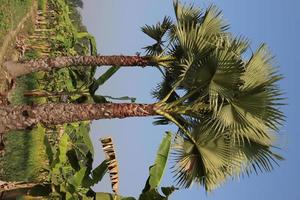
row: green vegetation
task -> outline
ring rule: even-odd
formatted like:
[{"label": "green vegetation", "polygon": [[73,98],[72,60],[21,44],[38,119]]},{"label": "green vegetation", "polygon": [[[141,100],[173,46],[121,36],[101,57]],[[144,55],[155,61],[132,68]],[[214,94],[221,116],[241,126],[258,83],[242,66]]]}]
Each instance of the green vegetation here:
[{"label": "green vegetation", "polygon": [[[45,127],[39,126],[31,130],[24,132],[17,132],[9,134],[6,139],[6,152],[4,157],[0,158],[1,168],[0,179],[6,181],[31,181],[36,182],[47,181],[52,182],[57,188],[58,192],[68,185],[64,176],[72,176],[77,172],[72,167],[68,157],[65,157],[66,153],[73,158],[77,156],[79,167],[88,166],[91,171],[93,147],[89,137],[89,122],[82,122],[62,126],[50,127]],[[35,29],[26,41],[30,48],[27,49],[22,59],[33,59],[43,56],[70,55],[76,55],[97,54],[94,37],[77,29],[81,24],[73,24],[79,22],[69,17],[69,8],[63,0],[55,0],[51,1],[43,0],[39,0],[38,5],[39,11],[41,11],[41,23],[31,28]],[[95,72],[94,67],[89,70],[78,68],[74,69],[68,68],[49,73],[39,72],[23,77],[17,79],[17,87],[10,96],[10,101],[14,104],[39,104],[51,102],[60,102],[62,97],[43,97],[39,98],[31,97],[24,97],[22,94],[32,90],[49,92],[58,92],[75,93],[62,101],[73,102],[82,97],[82,93],[76,94],[79,91],[88,91],[88,86],[95,81],[93,77]],[[51,5],[55,12],[54,14],[47,11],[47,5]],[[55,23],[42,23],[48,20]],[[24,1],[21,8],[25,9],[25,3]],[[38,31],[41,29],[46,29],[51,31]],[[90,97],[88,101],[93,101],[93,97]],[[7,10],[14,10],[12,7]],[[28,3],[28,7],[33,4]],[[49,47],[51,51],[47,51]]]},{"label": "green vegetation", "polygon": [[[244,57],[249,48],[249,40],[242,37],[236,37],[228,31],[228,26],[223,20],[218,9],[212,5],[205,12],[191,6],[182,6],[176,0],[174,4],[176,20],[166,17],[159,23],[152,26],[146,25],[141,29],[145,34],[154,39],[155,43],[146,47],[146,57],[135,56],[128,58],[135,60],[140,58],[148,60],[147,64],[158,66],[165,77],[154,91],[153,96],[159,101],[153,104],[105,104],[116,108],[107,111],[105,105],[95,105],[94,103],[107,103],[108,98],[113,99],[117,98],[95,95],[96,90],[118,71],[124,60],[109,69],[98,79],[94,79],[95,67],[70,67],[48,72],[37,72],[18,79],[18,86],[10,98],[13,104],[42,104],[64,102],[71,106],[82,103],[90,103],[85,111],[77,112],[73,109],[74,116],[90,116],[84,119],[99,119],[93,113],[98,113],[97,106],[106,114],[106,118],[134,116],[160,115],[154,123],[161,125],[173,123],[178,126],[177,134],[167,133],[161,141],[154,164],[149,168],[149,176],[138,200],[167,200],[172,193],[178,189],[174,186],[164,187],[160,186],[170,152],[174,153],[175,162],[173,167],[177,183],[180,187],[189,187],[194,183],[201,184],[209,193],[230,178],[240,177],[261,171],[270,171],[281,157],[273,151],[273,144],[280,126],[284,120],[284,115],[279,108],[282,104],[281,92],[277,83],[282,78],[272,66],[272,57],[263,43],[248,59]],[[89,133],[89,120],[70,124],[47,126],[39,125],[34,129],[9,134],[7,140],[8,148],[5,156],[1,158],[1,167],[5,169],[0,172],[0,180],[11,181],[42,182],[47,191],[38,192],[37,188],[29,189],[28,194],[38,196],[47,196],[51,199],[94,199],[123,199],[132,200],[136,198],[118,196],[118,167],[112,143],[104,145],[106,140],[101,140],[107,159],[94,169],[92,168],[93,156],[93,148]],[[73,5],[81,5],[81,1],[73,1],[68,4],[63,0],[39,0],[38,18],[32,36],[27,40],[28,48],[22,59],[26,60],[41,57],[69,56],[97,54],[94,38],[86,32]],[[107,171],[110,175],[114,194],[95,192],[90,188],[100,181]],[[117,99],[136,101],[128,97],[122,97]],[[65,108],[64,113],[72,114]],[[56,118],[55,111],[51,116]]]},{"label": "green vegetation", "polygon": [[[140,195],[138,199],[139,200],[153,200],[151,199],[160,200],[167,200],[170,195],[176,190],[178,189],[173,186],[169,187],[162,187],[160,188],[160,183],[163,176],[164,171],[167,165],[167,162],[171,148],[172,138],[172,134],[168,132],[167,132],[162,141],[158,149],[156,157],[154,164],[150,167],[149,172],[149,176],[146,182],[145,186]],[[96,192],[96,199],[107,200],[113,199],[115,198],[121,200],[135,200],[135,198],[133,197],[124,197],[113,194],[100,192]],[[162,191],[162,194],[160,194],[160,190]]]},{"label": "green vegetation", "polygon": [[4,0],[0,0],[0,45],[2,44],[4,37],[8,32],[16,27],[16,26],[29,10],[32,5],[32,0],[8,0],[10,1]]},{"label": "green vegetation", "polygon": [[47,0],[39,0],[38,3],[38,10],[42,11],[44,14],[47,10]]}]

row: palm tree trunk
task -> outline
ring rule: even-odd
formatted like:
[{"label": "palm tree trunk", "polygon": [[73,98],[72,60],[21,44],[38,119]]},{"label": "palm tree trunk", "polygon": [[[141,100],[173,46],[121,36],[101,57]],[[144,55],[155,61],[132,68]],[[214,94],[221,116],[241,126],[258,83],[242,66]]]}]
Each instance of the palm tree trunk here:
[{"label": "palm tree trunk", "polygon": [[22,130],[33,127],[38,123],[41,123],[45,125],[56,125],[66,123],[76,122],[81,121],[101,119],[122,118],[131,117],[152,116],[157,115],[157,110],[158,108],[156,104],[144,104],[124,103],[116,104],[112,103],[98,104],[80,104],[60,103],[58,104],[32,105],[12,106],[0,106],[0,133],[5,133],[9,131],[16,130]]},{"label": "palm tree trunk", "polygon": [[21,63],[10,61],[3,63],[7,71],[13,78],[17,77],[34,72],[39,71],[51,71],[52,69],[68,67],[73,66],[140,66],[142,67],[156,64],[148,57],[137,56],[118,56],[114,55],[112,56],[71,56],[67,56],[52,58],[42,58],[37,60],[33,60]]},{"label": "palm tree trunk", "polygon": [[[28,194],[28,191],[33,188],[40,185],[43,185],[43,183],[39,183],[15,182],[6,182],[0,181],[0,199],[15,199],[19,196]],[[34,198],[29,198],[32,199]]]}]

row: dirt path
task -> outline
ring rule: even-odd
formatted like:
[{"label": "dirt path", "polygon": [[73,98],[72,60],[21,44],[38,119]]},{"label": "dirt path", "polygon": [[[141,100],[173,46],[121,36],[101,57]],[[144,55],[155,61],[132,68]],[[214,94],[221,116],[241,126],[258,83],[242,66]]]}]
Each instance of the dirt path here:
[{"label": "dirt path", "polygon": [[33,4],[30,10],[22,19],[14,30],[12,30],[9,32],[7,34],[3,39],[3,43],[1,47],[0,48],[0,93],[2,93],[8,89],[7,87],[10,87],[6,84],[9,84],[10,80],[8,80],[8,77],[5,71],[2,67],[2,63],[6,60],[4,59],[7,54],[8,50],[10,49],[13,42],[20,31],[24,28],[24,25],[32,16],[33,18],[37,9],[37,2],[36,0],[32,0]]},{"label": "dirt path", "polygon": [[34,16],[37,6],[36,0],[33,0],[33,5],[28,13],[23,18],[19,23],[15,29],[10,31],[5,37],[3,41],[4,41],[0,49],[0,65],[2,64],[4,60],[3,60],[6,53],[6,51],[11,43],[12,43],[17,35],[22,29],[23,28],[25,23],[29,18]]}]

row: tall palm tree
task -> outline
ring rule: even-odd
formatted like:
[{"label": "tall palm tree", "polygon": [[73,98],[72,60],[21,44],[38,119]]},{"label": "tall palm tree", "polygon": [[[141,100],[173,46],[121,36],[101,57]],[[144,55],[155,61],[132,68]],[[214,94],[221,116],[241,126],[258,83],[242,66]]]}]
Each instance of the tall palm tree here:
[{"label": "tall palm tree", "polygon": [[[11,77],[14,78],[30,73],[38,71],[49,71],[60,68],[75,66],[111,66],[134,67],[138,67],[153,66],[167,68],[169,67],[170,62],[174,61],[175,59],[172,54],[168,55],[164,54],[156,55],[151,54],[151,52],[155,46],[149,46],[146,50],[146,56],[135,55],[131,56],[117,55],[101,56],[103,55],[93,56],[64,56],[52,58],[42,58],[40,59],[21,62],[8,61],[3,64],[6,70]],[[169,30],[174,27],[170,19],[166,17],[162,24],[158,24],[157,29],[152,31],[153,35],[146,30],[147,28],[143,29],[144,32],[154,39],[160,40],[163,35]],[[160,41],[156,44],[156,48],[160,48],[164,41]],[[210,15],[214,14],[212,10],[207,12],[212,12]],[[159,31],[159,33],[154,33],[154,31]],[[206,26],[205,24],[202,25]]]},{"label": "tall palm tree", "polygon": [[[272,161],[283,159],[270,150],[276,139],[274,133],[279,130],[279,126],[284,119],[284,115],[278,108],[282,103],[281,93],[276,82],[282,78],[273,66],[272,57],[264,43],[251,55],[249,59],[245,59],[245,54],[249,53],[249,42],[247,38],[233,36],[228,31],[228,26],[222,19],[220,10],[213,6],[209,7],[204,13],[192,6],[186,7],[174,2],[177,24],[169,25],[169,19],[165,18],[163,22],[153,26],[145,26],[142,30],[157,42],[144,48],[150,55],[171,55],[175,59],[169,63],[170,68],[163,68],[164,79],[153,92],[154,97],[167,104],[172,104],[176,102],[184,102],[188,105],[195,108],[185,110],[184,116],[173,113],[169,116],[159,117],[155,124],[166,124],[170,122],[176,123],[181,129],[182,134],[177,136],[175,149],[176,161],[174,170],[177,174],[178,183],[188,188],[194,182],[198,182],[204,185],[207,190],[211,190],[218,186],[230,176],[239,176],[244,173],[249,174],[253,171],[264,170],[269,172],[272,168]],[[198,105],[202,110],[203,102],[207,107],[201,113],[194,110]],[[176,89],[181,90],[182,95],[176,94]],[[184,133],[187,129],[190,135]]]},{"label": "tall palm tree", "polygon": [[103,56],[97,55],[99,56],[64,56],[52,58],[42,58],[40,59],[27,61],[20,63],[12,61],[8,61],[3,64],[6,70],[12,78],[14,78],[34,72],[39,71],[50,71],[56,69],[67,67],[76,66],[112,66],[133,67],[158,66],[162,66],[171,59],[170,58],[164,57],[158,57],[140,56],[136,55],[132,56],[114,55],[110,56]]},{"label": "tall palm tree", "polygon": [[[176,22],[172,22],[169,18],[165,18],[163,22],[153,26],[145,26],[142,30],[148,35],[156,40],[155,44],[146,47],[147,56],[122,57],[97,57],[90,60],[91,57],[83,57],[30,61],[21,65],[31,67],[28,71],[57,67],[88,63],[88,65],[108,64],[133,66],[138,65],[142,66],[151,65],[163,67],[164,81],[158,85],[154,93],[159,102],[152,104],[116,104],[112,103],[98,104],[59,104],[12,106],[0,107],[0,132],[5,133],[11,130],[18,130],[32,127],[38,123],[49,125],[88,120],[146,116],[158,116],[157,124],[175,123],[179,129],[175,139],[174,151],[175,161],[174,170],[179,184],[187,188],[194,182],[202,184],[209,191],[218,186],[230,177],[236,177],[253,172],[264,171],[270,171],[275,163],[282,158],[274,152],[272,148],[284,116],[280,109],[282,98],[277,82],[282,78],[273,66],[272,57],[264,43],[247,59],[245,55],[250,46],[247,39],[232,36],[227,30],[228,26],[223,21],[220,13],[213,5],[204,12],[191,6],[183,6],[175,2]],[[99,58],[98,64],[92,64]]]}]

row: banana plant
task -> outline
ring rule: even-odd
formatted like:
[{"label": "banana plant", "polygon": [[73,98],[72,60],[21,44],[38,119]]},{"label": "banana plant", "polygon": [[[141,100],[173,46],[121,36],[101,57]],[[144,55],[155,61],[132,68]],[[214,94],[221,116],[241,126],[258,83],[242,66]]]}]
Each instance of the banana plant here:
[{"label": "banana plant", "polygon": [[[143,189],[141,194],[138,199],[139,200],[168,200],[169,196],[176,190],[178,189],[173,186],[169,187],[163,187],[159,188],[162,179],[167,165],[167,162],[171,148],[172,138],[172,134],[169,132],[167,132],[160,145],[157,152],[156,158],[154,163],[149,169],[149,176],[146,182],[144,189]],[[97,192],[96,195],[96,199],[107,200],[113,199],[122,200],[136,200],[136,198],[132,197],[122,197],[115,193],[114,194],[101,192]],[[161,190],[162,194],[160,194],[159,190]]]}]

